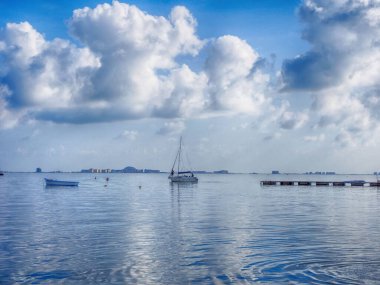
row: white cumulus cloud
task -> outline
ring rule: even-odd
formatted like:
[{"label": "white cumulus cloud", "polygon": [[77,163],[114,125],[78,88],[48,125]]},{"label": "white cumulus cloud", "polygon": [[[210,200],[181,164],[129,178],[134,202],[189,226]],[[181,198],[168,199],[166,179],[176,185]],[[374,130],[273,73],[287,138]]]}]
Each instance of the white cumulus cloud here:
[{"label": "white cumulus cloud", "polygon": [[[229,35],[210,40],[199,39],[196,32],[197,22],[188,9],[182,6],[175,6],[168,17],[150,15],[135,6],[115,1],[110,4],[101,4],[93,8],[87,7],[75,10],[68,24],[70,34],[80,42],[81,47],[70,41],[57,38],[50,41],[28,23],[9,23],[0,33],[0,61],[5,64],[0,65],[0,117],[3,118],[2,126],[12,126],[22,119],[26,118],[51,121],[59,123],[89,123],[155,117],[178,119],[205,116],[243,113],[258,117],[272,108],[271,91],[269,87],[270,76],[262,67],[263,61],[255,50],[245,41],[235,36]],[[185,57],[195,57],[206,45],[204,69],[194,71],[180,60]]]},{"label": "white cumulus cloud", "polygon": [[217,110],[236,111],[258,115],[263,111],[265,105],[271,103],[268,94],[269,75],[264,73],[259,69],[255,69],[255,66],[258,62],[259,56],[255,50],[246,42],[237,37],[228,35],[217,38],[212,44],[210,52],[206,62],[206,66],[205,70],[209,79],[209,84],[208,88],[210,96],[210,100],[211,108]]},{"label": "white cumulus cloud", "polygon": [[311,109],[318,117],[318,127],[334,126],[337,133],[337,142],[345,142],[344,145],[353,145],[349,141],[364,137],[379,126],[377,103],[380,97],[380,12],[380,2],[376,0],[343,0],[339,1],[305,0],[299,8],[299,13],[305,25],[303,36],[311,45],[311,49],[307,52],[284,62],[282,70],[283,87],[287,92],[306,91],[314,95],[314,102]]},{"label": "white cumulus cloud", "polygon": [[[24,115],[34,111],[58,107],[66,107],[75,106],[81,92],[86,92],[90,75],[99,65],[97,58],[86,48],[78,48],[69,42],[59,39],[48,41],[27,22],[16,24],[8,24],[0,33],[0,39],[2,46],[0,53],[0,60],[2,64],[0,68],[0,81],[1,87],[0,101],[2,101],[0,114],[7,117],[5,121],[12,122],[19,114]],[[9,120],[9,113],[15,115]]]}]

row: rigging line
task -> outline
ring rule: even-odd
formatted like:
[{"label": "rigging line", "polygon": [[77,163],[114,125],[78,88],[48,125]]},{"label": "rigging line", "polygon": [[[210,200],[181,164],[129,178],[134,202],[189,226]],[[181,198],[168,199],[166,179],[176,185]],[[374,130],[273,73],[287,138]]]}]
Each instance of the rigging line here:
[{"label": "rigging line", "polygon": [[179,150],[178,154],[179,152],[178,163],[178,174],[180,170],[181,155],[181,151],[182,141],[182,135],[180,138],[180,145]]},{"label": "rigging line", "polygon": [[175,164],[177,160],[180,150],[178,150],[176,156],[171,170],[174,170]]}]

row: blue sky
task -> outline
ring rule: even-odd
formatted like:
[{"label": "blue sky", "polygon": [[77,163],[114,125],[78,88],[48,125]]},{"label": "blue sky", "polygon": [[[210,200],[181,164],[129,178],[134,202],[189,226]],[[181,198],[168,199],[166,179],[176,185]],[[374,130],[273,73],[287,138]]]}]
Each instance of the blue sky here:
[{"label": "blue sky", "polygon": [[33,171],[37,166],[47,170],[79,170],[83,168],[122,168],[128,165],[165,170],[170,168],[180,134],[184,136],[193,167],[206,170],[223,169],[239,172],[266,172],[276,169],[286,172],[322,171],[353,172],[370,172],[379,170],[375,158],[380,154],[376,147],[379,140],[380,56],[375,44],[380,40],[380,5],[375,1],[345,1],[333,2],[321,0],[295,1],[119,1],[26,1],[21,2],[4,0],[0,4],[0,169],[15,171]]},{"label": "blue sky", "polygon": [[[299,20],[295,15],[300,0],[291,0],[287,1],[279,0],[259,1],[254,1],[130,1],[125,3],[135,5],[153,15],[167,16],[175,5],[183,5],[187,7],[198,21],[198,35],[203,38],[210,38],[230,34],[238,36],[250,42],[256,42],[256,48],[263,53],[274,53],[279,56],[290,56],[306,47],[306,43],[301,40]],[[86,1],[82,0],[64,2],[47,0],[25,1],[21,6],[19,1],[3,0],[0,4],[0,22],[2,27],[9,22],[15,22],[28,21],[39,31],[43,33],[49,40],[58,37],[69,38],[66,22],[71,17],[73,10],[84,7],[93,7],[101,3],[112,3],[112,1]],[[281,39],[281,45],[278,44]]]}]

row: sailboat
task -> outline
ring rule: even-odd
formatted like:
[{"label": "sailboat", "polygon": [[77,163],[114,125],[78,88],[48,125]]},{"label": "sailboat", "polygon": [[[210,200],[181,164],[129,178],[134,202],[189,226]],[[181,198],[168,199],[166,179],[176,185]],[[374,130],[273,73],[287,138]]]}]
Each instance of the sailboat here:
[{"label": "sailboat", "polygon": [[[182,142],[182,137],[180,137],[180,143],[179,148],[172,167],[170,174],[168,178],[169,179],[173,182],[186,182],[197,183],[198,179],[191,170],[185,170],[181,169],[181,162]],[[176,170],[174,169],[177,168]]]}]

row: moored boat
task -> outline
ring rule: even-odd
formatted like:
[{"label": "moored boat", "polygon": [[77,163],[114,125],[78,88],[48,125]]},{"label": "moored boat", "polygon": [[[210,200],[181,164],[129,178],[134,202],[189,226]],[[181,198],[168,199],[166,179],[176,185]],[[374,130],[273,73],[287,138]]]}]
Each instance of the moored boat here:
[{"label": "moored boat", "polygon": [[[181,167],[181,162],[182,142],[182,136],[180,139],[180,145],[169,176],[168,179],[170,179],[172,183],[173,182],[177,182],[181,183],[182,182],[193,183],[197,183],[198,179],[191,170],[182,170]],[[177,164],[177,168],[175,172],[175,170]]]},{"label": "moored boat", "polygon": [[75,187],[79,185],[79,182],[73,181],[64,181],[60,180],[50,179],[45,178],[46,187],[47,186],[68,186]]},{"label": "moored boat", "polygon": [[194,176],[194,175],[191,171],[187,171],[185,172],[179,172],[178,175],[174,175],[174,174],[169,176],[169,179],[173,182],[191,182],[195,183],[198,182],[198,178]]}]

